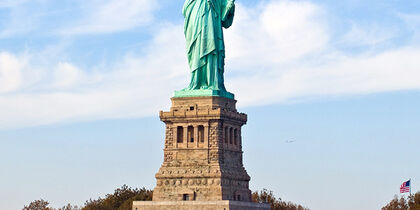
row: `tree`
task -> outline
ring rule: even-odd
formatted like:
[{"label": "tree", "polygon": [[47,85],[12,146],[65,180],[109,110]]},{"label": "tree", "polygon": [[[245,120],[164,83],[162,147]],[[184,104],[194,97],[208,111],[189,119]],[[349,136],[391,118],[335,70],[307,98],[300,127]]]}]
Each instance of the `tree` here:
[{"label": "tree", "polygon": [[390,201],[387,205],[382,208],[382,210],[420,210],[420,192],[418,192],[415,194],[410,196],[406,199],[405,197],[402,197],[398,199],[398,196],[395,195],[393,200]]},{"label": "tree", "polygon": [[[23,210],[132,210],[132,205],[133,201],[152,201],[153,191],[145,188],[138,189],[138,188],[133,189],[124,184],[122,187],[116,189],[113,194],[108,194],[103,198],[100,197],[95,200],[90,199],[86,201],[83,207],[73,206],[70,204],[57,209],[48,206],[49,202],[41,199],[31,202],[28,206],[24,206]],[[274,196],[272,191],[265,190],[257,191],[252,193],[252,201],[260,203],[269,203],[272,210],[309,210],[309,209],[291,202],[286,202]],[[412,197],[407,204],[405,199],[403,203],[410,206],[411,210],[419,210],[420,200],[420,193],[417,195]],[[391,208],[382,210],[395,210]],[[400,202],[398,198],[396,202]],[[396,209],[400,210],[404,209]]]},{"label": "tree", "polygon": [[49,202],[42,199],[37,200],[33,201],[27,206],[25,206],[24,205],[23,210],[53,210],[52,208],[48,207],[49,203]]},{"label": "tree", "polygon": [[393,200],[389,201],[391,202],[386,205],[386,206],[381,209],[384,210],[408,210],[408,207],[406,201],[404,197],[401,197],[399,200],[397,196],[395,196]]},{"label": "tree", "polygon": [[[103,198],[99,198],[95,200],[91,199],[85,202],[85,206],[80,208],[80,207],[68,204],[56,210],[132,210],[132,201],[141,201],[152,200],[153,191],[144,188],[140,189],[133,189],[127,186],[128,185],[123,185],[122,187],[115,190],[113,194],[108,194]],[[24,206],[23,210],[55,210],[57,209],[48,206],[49,202],[42,199],[31,202],[28,206]]]},{"label": "tree", "polygon": [[82,209],[77,206],[74,206],[70,204],[65,205],[67,206],[62,206],[64,207],[57,209],[60,210],[80,210]]},{"label": "tree", "polygon": [[145,189],[146,188],[138,189],[139,188],[133,189],[125,185],[122,186],[122,187],[115,190],[113,194],[108,194],[103,198],[99,198],[96,200],[89,199],[91,200],[86,201],[85,205],[81,210],[132,210],[132,201],[139,200],[143,201],[152,200],[153,191]]},{"label": "tree", "polygon": [[409,210],[420,210],[420,192],[417,192],[416,194],[409,196],[408,202],[409,208]]},{"label": "tree", "polygon": [[275,198],[272,191],[268,191],[267,189],[263,189],[263,190],[259,192],[257,191],[252,193],[252,200],[253,202],[262,203],[268,203],[271,205],[271,209],[274,210],[310,210],[300,205],[295,204],[291,202],[285,202],[280,199],[282,198]]}]

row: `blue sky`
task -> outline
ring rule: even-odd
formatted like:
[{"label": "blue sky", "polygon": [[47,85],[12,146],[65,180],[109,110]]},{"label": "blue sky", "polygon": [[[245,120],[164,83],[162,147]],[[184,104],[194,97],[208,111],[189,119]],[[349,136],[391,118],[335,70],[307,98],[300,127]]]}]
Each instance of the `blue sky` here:
[{"label": "blue sky", "polygon": [[[299,203],[316,210],[355,209],[379,209],[397,194],[400,183],[412,177],[414,190],[419,190],[420,159],[418,155],[420,118],[420,1],[368,1],[353,0],[331,1],[236,0],[237,8],[234,25],[225,32],[227,54],[225,79],[228,90],[236,94],[240,111],[249,114],[249,122],[244,128],[244,162],[252,179],[250,187],[254,190],[267,188],[283,199]],[[164,128],[158,117],[158,110],[168,110],[173,91],[186,87],[189,75],[185,54],[183,31],[182,1],[164,0],[71,0],[0,0],[0,167],[2,171],[0,175],[0,209],[19,209],[32,200],[43,198],[49,200],[55,208],[68,203],[83,204],[85,200],[103,195],[124,184],[136,187],[154,187],[154,175],[161,164]]]}]

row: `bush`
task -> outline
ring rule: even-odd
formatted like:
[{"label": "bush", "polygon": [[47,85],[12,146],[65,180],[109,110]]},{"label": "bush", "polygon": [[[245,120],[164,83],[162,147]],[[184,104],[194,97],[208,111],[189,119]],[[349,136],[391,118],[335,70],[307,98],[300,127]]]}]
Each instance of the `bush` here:
[{"label": "bush", "polygon": [[274,210],[310,210],[300,205],[295,204],[291,202],[286,202],[281,200],[281,198],[275,198],[272,191],[269,191],[265,189],[263,189],[263,190],[259,192],[257,191],[252,193],[252,198],[253,202],[264,203],[268,203],[271,205],[271,209]]}]

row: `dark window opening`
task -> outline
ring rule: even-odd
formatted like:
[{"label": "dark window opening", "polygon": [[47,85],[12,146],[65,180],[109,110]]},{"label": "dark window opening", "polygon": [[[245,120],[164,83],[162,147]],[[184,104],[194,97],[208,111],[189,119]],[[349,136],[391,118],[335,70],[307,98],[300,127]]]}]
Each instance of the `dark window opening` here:
[{"label": "dark window opening", "polygon": [[177,143],[182,143],[183,141],[183,134],[184,136],[183,132],[183,128],[182,126],[178,126],[177,129]]},{"label": "dark window opening", "polygon": [[232,144],[233,142],[233,128],[230,128],[230,130],[229,143]]},{"label": "dark window opening", "polygon": [[199,133],[198,137],[200,142],[203,143],[204,141],[204,126],[200,125],[198,128],[198,135]]},{"label": "dark window opening", "polygon": [[225,127],[225,142],[227,145],[228,141],[228,127]]},{"label": "dark window opening", "polygon": [[237,145],[237,141],[238,137],[237,129],[234,129],[234,144]]},{"label": "dark window opening", "polygon": [[192,126],[188,126],[188,138],[190,142],[194,142],[194,127]]},{"label": "dark window opening", "polygon": [[190,200],[190,195],[188,194],[183,194],[183,200],[186,201]]}]

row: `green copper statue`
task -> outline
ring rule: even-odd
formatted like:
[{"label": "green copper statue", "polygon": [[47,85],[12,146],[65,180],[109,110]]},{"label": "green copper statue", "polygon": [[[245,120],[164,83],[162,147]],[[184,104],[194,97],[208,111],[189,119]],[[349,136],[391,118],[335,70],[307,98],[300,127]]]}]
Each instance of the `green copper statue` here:
[{"label": "green copper statue", "polygon": [[176,91],[175,97],[194,96],[202,96],[215,95],[233,98],[233,94],[226,91],[224,84],[224,79],[223,75],[224,71],[225,47],[222,27],[227,28],[231,26],[233,21],[235,7],[234,0],[186,0],[183,9],[183,14],[185,18],[185,23],[184,30],[186,41],[188,61],[191,72],[191,79],[188,87],[180,91]]}]

